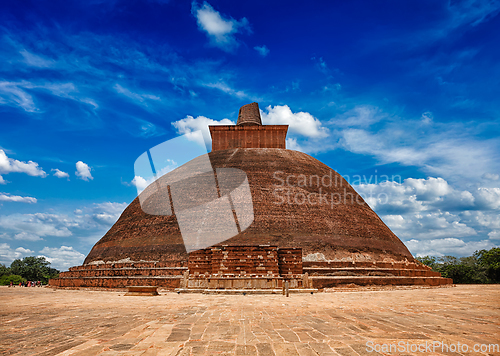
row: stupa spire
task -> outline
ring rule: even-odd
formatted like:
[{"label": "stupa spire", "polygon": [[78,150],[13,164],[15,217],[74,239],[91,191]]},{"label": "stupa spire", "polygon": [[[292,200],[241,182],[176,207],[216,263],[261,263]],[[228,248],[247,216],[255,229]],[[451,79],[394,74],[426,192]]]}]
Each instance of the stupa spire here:
[{"label": "stupa spire", "polygon": [[245,105],[240,108],[237,123],[237,125],[247,126],[248,125],[262,125],[262,123],[258,103],[255,102]]}]

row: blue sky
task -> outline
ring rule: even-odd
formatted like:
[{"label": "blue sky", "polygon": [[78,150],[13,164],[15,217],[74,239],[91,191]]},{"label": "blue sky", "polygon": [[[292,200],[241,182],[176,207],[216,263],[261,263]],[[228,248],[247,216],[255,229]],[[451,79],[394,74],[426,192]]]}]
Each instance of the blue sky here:
[{"label": "blue sky", "polygon": [[[500,3],[496,1],[325,1],[312,4],[296,1],[279,2],[189,1],[51,1],[2,2],[0,13],[0,264],[29,255],[45,255],[60,270],[79,263],[137,194],[134,184],[134,161],[148,148],[211,124],[235,122],[239,107],[255,100],[260,104],[264,123],[290,124],[287,146],[311,154],[346,177],[415,255],[469,255],[476,250],[500,245],[500,45]],[[392,182],[382,182],[386,174]]]}]

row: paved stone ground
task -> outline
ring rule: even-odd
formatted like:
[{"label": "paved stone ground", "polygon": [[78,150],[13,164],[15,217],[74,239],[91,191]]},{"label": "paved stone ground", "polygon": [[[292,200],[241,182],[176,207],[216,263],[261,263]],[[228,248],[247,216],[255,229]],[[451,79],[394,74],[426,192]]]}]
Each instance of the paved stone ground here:
[{"label": "paved stone ground", "polygon": [[277,295],[209,295],[165,293],[157,297],[125,296],[123,292],[72,290],[55,290],[48,288],[17,288],[0,287],[0,355],[271,355],[378,355],[384,353],[368,352],[366,342],[373,342],[373,347],[402,342],[410,346],[424,343],[445,342],[451,347],[466,344],[470,352],[441,353],[441,347],[433,353],[409,352],[405,350],[392,353],[397,355],[452,354],[500,354],[496,352],[471,353],[474,344],[500,344],[500,285],[489,286],[459,286],[452,288],[338,292],[285,296]]}]

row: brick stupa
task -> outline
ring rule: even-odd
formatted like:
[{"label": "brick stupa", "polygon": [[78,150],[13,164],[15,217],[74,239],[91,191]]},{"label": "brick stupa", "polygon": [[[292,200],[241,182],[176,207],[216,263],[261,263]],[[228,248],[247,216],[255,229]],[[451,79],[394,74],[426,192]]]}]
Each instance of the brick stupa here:
[{"label": "brick stupa", "polygon": [[[157,286],[172,289],[180,288],[203,289],[270,289],[282,287],[284,280],[289,280],[291,288],[322,288],[346,285],[441,285],[453,282],[417,262],[399,239],[341,176],[323,163],[304,153],[286,149],[286,136],[288,125],[262,125],[258,103],[252,103],[241,107],[236,125],[209,126],[212,139],[212,151],[209,156],[213,168],[239,168],[247,174],[253,202],[254,220],[248,228],[230,239],[208,248],[187,254],[175,215],[161,216],[144,214],[138,197],[128,206],[114,225],[92,249],[82,265],[60,274],[60,279],[50,280],[50,285],[60,287],[90,287],[121,288],[134,285]],[[318,204],[319,195],[339,198],[332,204]],[[299,175],[307,178],[306,184],[298,184]],[[292,177],[290,186],[283,186],[286,177]],[[289,203],[286,194],[300,199]],[[318,183],[325,177],[330,180],[330,184]],[[301,197],[317,197],[312,202]],[[196,165],[198,157],[189,163]]]}]

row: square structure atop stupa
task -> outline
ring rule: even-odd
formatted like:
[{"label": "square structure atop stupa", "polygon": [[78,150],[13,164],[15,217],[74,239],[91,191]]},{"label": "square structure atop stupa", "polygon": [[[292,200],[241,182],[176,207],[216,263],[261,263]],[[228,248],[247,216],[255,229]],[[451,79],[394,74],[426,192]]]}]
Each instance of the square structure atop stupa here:
[{"label": "square structure atop stupa", "polygon": [[262,125],[259,107],[255,102],[241,107],[236,125],[231,125],[209,126],[210,133],[212,138],[212,151],[239,148],[275,148],[286,149],[286,136],[289,125]]}]

